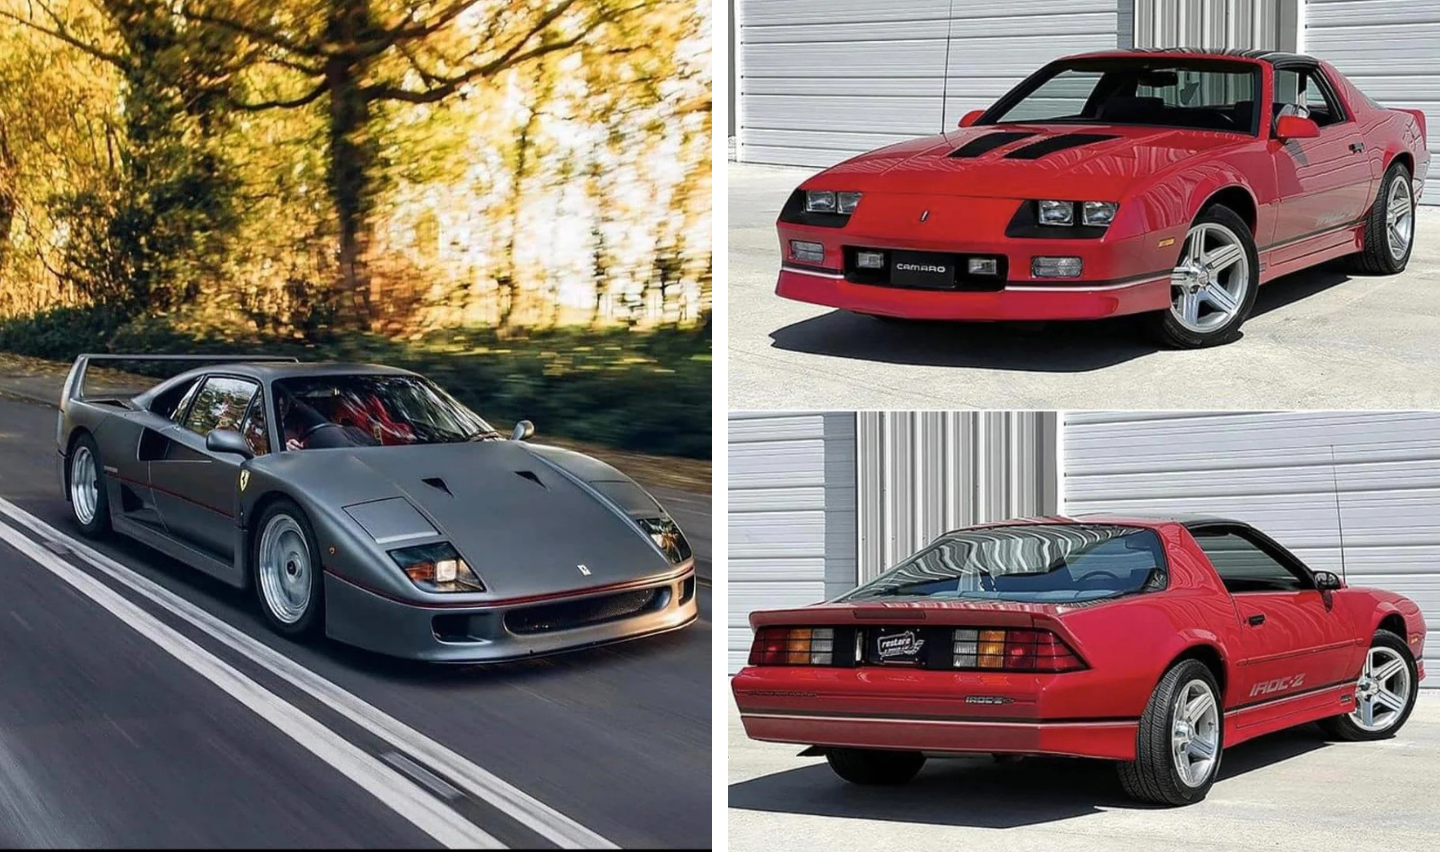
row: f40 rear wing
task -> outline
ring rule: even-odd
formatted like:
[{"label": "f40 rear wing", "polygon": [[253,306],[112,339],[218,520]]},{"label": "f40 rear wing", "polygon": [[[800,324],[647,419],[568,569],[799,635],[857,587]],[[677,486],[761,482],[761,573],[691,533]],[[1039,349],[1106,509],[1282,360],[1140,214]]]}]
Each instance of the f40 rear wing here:
[{"label": "f40 rear wing", "polygon": [[185,362],[208,363],[261,362],[298,362],[298,358],[290,356],[238,355],[142,355],[120,354],[81,354],[74,362],[61,392],[61,403],[85,397],[84,388],[85,375],[92,362]]}]

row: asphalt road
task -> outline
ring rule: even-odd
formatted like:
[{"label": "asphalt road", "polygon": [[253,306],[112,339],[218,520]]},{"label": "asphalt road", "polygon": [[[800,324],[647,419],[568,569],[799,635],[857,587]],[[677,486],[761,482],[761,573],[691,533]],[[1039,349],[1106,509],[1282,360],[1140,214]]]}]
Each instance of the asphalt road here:
[{"label": "asphalt road", "polygon": [[1440,208],[1420,208],[1415,249],[1407,271],[1399,276],[1349,277],[1338,262],[1266,283],[1240,341],[1201,351],[1158,350],[1129,319],[1063,323],[947,323],[897,324],[779,298],[773,294],[780,253],[773,222],[786,197],[812,170],[731,163],[729,167],[729,400],[731,409],[847,409],[972,408],[1059,409],[1124,408],[1395,409],[1440,407]]},{"label": "asphalt road", "polygon": [[1326,743],[1315,726],[1304,726],[1258,738],[1225,751],[1218,779],[1204,802],[1176,809],[1139,805],[1125,798],[1109,762],[1034,758],[1001,765],[986,757],[930,761],[911,784],[894,788],[860,788],[837,779],[822,758],[797,758],[800,747],[747,740],[732,702],[729,723],[729,849],[733,852],[770,852],[775,849],[871,852],[876,849],[1071,852],[1245,852],[1258,849],[1303,852],[1352,852],[1359,849],[1433,850],[1440,825],[1440,691],[1422,690],[1416,709],[1396,738],[1372,743]]},{"label": "asphalt road", "polygon": [[[433,667],[391,660],[321,640],[302,646],[267,631],[251,599],[136,543],[111,539],[88,552],[78,538],[54,479],[54,409],[0,397],[0,846],[200,846],[401,847],[448,845],[707,847],[711,841],[711,603],[709,586],[700,586],[701,621],[678,633],[534,661],[491,666]],[[703,498],[674,494],[669,502],[709,571],[709,506]]]}]

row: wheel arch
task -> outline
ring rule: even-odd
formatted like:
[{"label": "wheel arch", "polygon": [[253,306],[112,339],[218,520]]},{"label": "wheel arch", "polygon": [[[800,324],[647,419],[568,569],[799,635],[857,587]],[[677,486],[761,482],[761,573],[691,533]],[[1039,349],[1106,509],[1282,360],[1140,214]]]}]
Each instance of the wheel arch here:
[{"label": "wheel arch", "polygon": [[94,433],[87,427],[83,425],[74,425],[66,439],[63,469],[63,495],[68,504],[71,500],[71,472],[70,458],[77,442],[82,435],[90,435],[94,441]]},{"label": "wheel arch", "polygon": [[[1403,164],[1413,178],[1415,171],[1415,163],[1413,154],[1409,151],[1404,149],[1400,149],[1387,152],[1386,158],[1383,164],[1382,172],[1387,171],[1393,165],[1397,163]],[[1384,187],[1382,186],[1379,191],[1383,191]]]},{"label": "wheel arch", "polygon": [[1248,188],[1240,184],[1230,184],[1210,191],[1201,203],[1195,207],[1192,222],[1212,206],[1224,206],[1237,214],[1247,225],[1253,238],[1257,238],[1258,216],[1258,206],[1254,196]]},{"label": "wheel arch", "polygon": [[1207,667],[1216,681],[1222,706],[1224,706],[1224,698],[1230,679],[1228,675],[1228,664],[1224,654],[1217,645],[1209,641],[1200,641],[1189,645],[1172,658],[1156,679],[1157,685],[1164,674],[1185,660],[1197,660]]}]

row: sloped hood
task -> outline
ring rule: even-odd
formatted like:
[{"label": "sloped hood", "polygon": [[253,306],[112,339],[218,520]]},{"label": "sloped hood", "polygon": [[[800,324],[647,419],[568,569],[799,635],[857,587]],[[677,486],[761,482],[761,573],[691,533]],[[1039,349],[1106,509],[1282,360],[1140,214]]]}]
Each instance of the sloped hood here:
[{"label": "sloped hood", "polygon": [[1213,151],[1255,142],[1253,137],[1234,133],[1128,126],[1124,125],[1013,125],[974,127],[904,142],[857,156],[815,176],[803,188],[910,194],[939,194],[997,198],[1033,198],[1044,197],[1120,199],[1133,183]]},{"label": "sloped hood", "polygon": [[655,576],[675,569],[630,518],[602,499],[584,482],[605,470],[649,499],[642,490],[605,464],[588,459],[595,467],[580,477],[541,457],[526,444],[512,441],[487,441],[473,443],[359,448],[298,454],[323,467],[336,507],[402,495],[461,552],[494,596],[507,598],[587,589]]}]

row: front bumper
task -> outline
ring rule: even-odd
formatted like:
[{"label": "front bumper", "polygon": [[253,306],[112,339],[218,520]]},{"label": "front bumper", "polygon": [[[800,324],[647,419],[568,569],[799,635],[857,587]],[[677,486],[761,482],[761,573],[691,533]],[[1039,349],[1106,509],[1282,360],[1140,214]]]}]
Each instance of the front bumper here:
[{"label": "front bumper", "polygon": [[1133,281],[1087,283],[1080,281],[1069,283],[1059,280],[1052,284],[1014,284],[993,292],[929,291],[847,282],[841,273],[782,267],[775,291],[780,297],[867,314],[911,319],[992,321],[1009,320],[1066,320],[1093,319],[1167,309],[1171,303],[1169,273]]},{"label": "front bumper", "polygon": [[1139,717],[1076,718],[1065,709],[1077,691],[1107,690],[1104,676],[1092,670],[1058,674],[929,671],[910,668],[829,669],[806,667],[746,667],[732,681],[732,689],[747,735],[754,739],[807,745],[953,753],[1003,753],[1063,755],[1116,760],[1134,760]]},{"label": "front bumper", "polygon": [[[427,606],[398,600],[362,587],[329,571],[325,572],[326,634],[339,641],[388,655],[434,662],[496,662],[531,658],[649,636],[685,627],[698,618],[697,578],[692,564],[688,570],[663,580],[630,585],[623,589],[553,597],[541,602],[503,603],[473,607]],[[533,615],[538,607],[592,606],[608,598],[654,591],[654,601],[639,610],[596,621],[568,625],[554,608],[554,627],[535,623]],[[524,615],[530,624],[525,630],[516,629]]]}]

